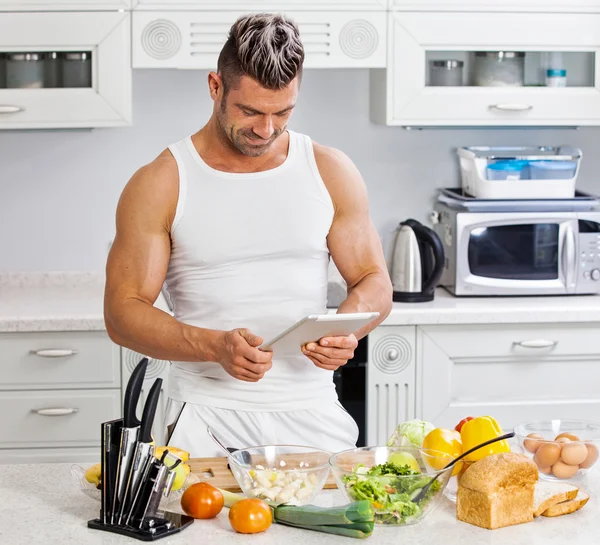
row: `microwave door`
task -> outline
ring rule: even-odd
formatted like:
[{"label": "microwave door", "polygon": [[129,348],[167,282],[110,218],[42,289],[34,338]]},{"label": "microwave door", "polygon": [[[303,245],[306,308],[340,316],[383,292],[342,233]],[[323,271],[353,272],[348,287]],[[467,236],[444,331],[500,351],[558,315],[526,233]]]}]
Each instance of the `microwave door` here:
[{"label": "microwave door", "polygon": [[459,259],[457,265],[457,285],[463,294],[482,295],[512,295],[565,294],[575,290],[575,261],[576,256],[575,239],[576,226],[571,215],[566,216],[537,214],[502,214],[502,219],[492,214],[481,214],[468,225],[463,225],[459,231],[461,238],[459,242]]}]

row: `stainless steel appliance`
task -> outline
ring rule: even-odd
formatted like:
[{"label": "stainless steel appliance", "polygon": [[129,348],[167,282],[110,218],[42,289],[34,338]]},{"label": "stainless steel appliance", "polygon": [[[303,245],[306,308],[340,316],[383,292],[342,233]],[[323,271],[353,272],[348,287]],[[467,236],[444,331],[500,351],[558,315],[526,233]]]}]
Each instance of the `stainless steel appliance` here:
[{"label": "stainless steel appliance", "polygon": [[593,209],[597,201],[584,198],[555,202],[532,201],[529,209],[525,200],[515,204],[516,211],[509,211],[509,203],[500,200],[497,208],[489,201],[482,207],[464,205],[446,197],[438,200],[435,206],[436,231],[442,240],[446,257],[440,284],[456,296],[496,296],[600,294],[600,212]]},{"label": "stainless steel appliance", "polygon": [[442,273],[444,260],[444,251],[442,243],[439,237],[434,231],[415,220],[410,219],[401,223],[397,232],[392,263],[393,301],[398,302],[425,302],[433,300],[435,289]]}]

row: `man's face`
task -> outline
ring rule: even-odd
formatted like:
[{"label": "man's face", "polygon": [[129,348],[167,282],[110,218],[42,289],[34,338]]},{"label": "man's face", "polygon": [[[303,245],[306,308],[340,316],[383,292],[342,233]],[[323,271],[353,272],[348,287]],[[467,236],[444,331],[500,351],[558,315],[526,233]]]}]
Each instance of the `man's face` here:
[{"label": "man's face", "polygon": [[284,131],[295,105],[298,89],[298,78],[294,79],[286,88],[279,90],[272,90],[264,88],[260,83],[247,76],[241,76],[237,86],[229,88],[227,95],[223,97],[221,93],[216,101],[216,118],[220,127],[235,149],[248,157],[257,157],[268,151],[273,143]]}]

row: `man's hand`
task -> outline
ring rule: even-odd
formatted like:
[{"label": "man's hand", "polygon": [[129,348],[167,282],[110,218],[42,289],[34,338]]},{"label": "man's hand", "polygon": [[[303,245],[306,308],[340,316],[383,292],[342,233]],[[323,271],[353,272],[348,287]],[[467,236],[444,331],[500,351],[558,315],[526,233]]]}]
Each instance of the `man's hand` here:
[{"label": "man's hand", "polygon": [[309,343],[302,348],[303,354],[309,358],[316,366],[326,370],[334,371],[346,364],[349,359],[353,358],[355,349],[359,345],[355,336],[352,334],[348,336],[325,337],[320,340],[318,344],[314,343]]},{"label": "man's hand", "polygon": [[256,348],[262,344],[263,340],[246,329],[235,329],[230,331],[224,332],[223,340],[218,353],[219,358],[218,361],[229,375],[237,379],[249,382],[258,382],[272,366],[272,352],[261,351]]}]

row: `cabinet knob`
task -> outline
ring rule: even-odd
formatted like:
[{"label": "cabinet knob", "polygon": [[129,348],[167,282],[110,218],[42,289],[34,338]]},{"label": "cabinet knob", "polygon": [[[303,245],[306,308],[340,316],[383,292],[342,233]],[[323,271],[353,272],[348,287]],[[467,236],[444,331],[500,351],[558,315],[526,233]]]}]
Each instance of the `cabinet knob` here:
[{"label": "cabinet knob", "polygon": [[30,353],[37,356],[48,358],[57,358],[70,356],[78,354],[77,350],[69,349],[42,349],[40,350],[31,350]]},{"label": "cabinet knob", "polygon": [[389,348],[385,353],[385,358],[388,362],[392,362],[398,359],[399,355],[399,351],[398,350],[394,348]]},{"label": "cabinet knob", "polygon": [[42,416],[63,416],[73,414],[78,412],[78,408],[48,408],[44,409],[32,409],[32,412]]}]

